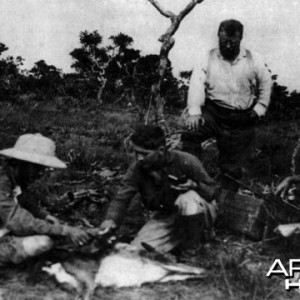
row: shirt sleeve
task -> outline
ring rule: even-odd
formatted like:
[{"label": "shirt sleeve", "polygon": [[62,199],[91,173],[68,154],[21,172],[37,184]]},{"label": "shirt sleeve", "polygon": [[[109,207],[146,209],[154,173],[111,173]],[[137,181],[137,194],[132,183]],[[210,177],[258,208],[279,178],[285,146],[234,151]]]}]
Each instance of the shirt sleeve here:
[{"label": "shirt sleeve", "polygon": [[28,211],[20,206],[14,199],[12,192],[11,184],[7,177],[0,172],[0,228],[5,228],[9,230],[12,234],[20,236],[26,236],[35,234],[58,235],[62,235],[63,229],[63,225],[53,225],[43,220],[36,218]]},{"label": "shirt sleeve", "polygon": [[58,235],[62,235],[63,231],[63,225],[55,225],[51,224],[46,221],[36,218],[28,211],[22,208],[18,205],[14,205],[12,208],[10,213],[6,221],[5,227],[12,233],[19,236],[26,236],[35,234]]},{"label": "shirt sleeve", "polygon": [[45,219],[48,214],[49,216],[49,212],[46,209],[41,207],[41,195],[38,195],[30,191],[24,191],[26,192],[22,192],[22,194],[18,196],[18,202],[22,208],[26,209],[28,211],[35,217],[41,219]]},{"label": "shirt sleeve", "polygon": [[201,107],[204,105],[205,101],[205,89],[206,71],[208,60],[208,55],[207,53],[203,55],[199,55],[199,56],[192,72],[189,88],[188,95],[188,101],[187,99],[188,109],[189,115],[197,115],[201,114]]},{"label": "shirt sleeve", "polygon": [[257,86],[258,90],[258,97],[257,102],[253,109],[258,115],[259,116],[263,116],[266,112],[270,102],[271,89],[272,85],[271,74],[263,60],[259,55],[255,53],[253,56],[255,73],[256,73]]},{"label": "shirt sleeve", "polygon": [[120,224],[131,200],[139,191],[138,185],[139,179],[138,172],[138,168],[135,162],[127,171],[123,178],[115,199],[113,199],[108,208],[105,219],[110,219],[114,220],[116,224]]},{"label": "shirt sleeve", "polygon": [[186,157],[184,162],[184,166],[185,172],[189,178],[196,182],[197,186],[196,190],[199,194],[202,197],[207,201],[209,202],[215,199],[216,196],[218,191],[216,182],[209,176],[204,167],[201,161],[197,158],[189,154],[186,154]]}]

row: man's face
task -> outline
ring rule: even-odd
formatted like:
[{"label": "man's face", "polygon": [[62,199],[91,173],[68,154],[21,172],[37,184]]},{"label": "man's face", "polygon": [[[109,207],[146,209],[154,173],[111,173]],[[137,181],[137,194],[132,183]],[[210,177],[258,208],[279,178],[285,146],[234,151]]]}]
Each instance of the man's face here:
[{"label": "man's face", "polygon": [[148,172],[159,170],[164,166],[165,160],[165,152],[164,147],[160,147],[156,150],[152,150],[146,149],[142,147],[134,145],[133,147],[134,149],[136,159],[144,170]]},{"label": "man's face", "polygon": [[241,34],[239,32],[235,32],[234,34],[230,36],[223,30],[222,29],[219,33],[219,45],[220,51],[223,57],[228,60],[233,60],[238,56],[240,49],[241,38]]},{"label": "man's face", "polygon": [[157,151],[155,150],[149,150],[142,147],[141,147],[134,145],[134,151],[136,160],[140,162],[144,161],[145,158],[152,155]]},{"label": "man's face", "polygon": [[21,182],[17,182],[21,185],[26,186],[32,183],[43,176],[47,168],[44,166],[28,162],[22,161],[21,160],[18,166],[18,180]]}]

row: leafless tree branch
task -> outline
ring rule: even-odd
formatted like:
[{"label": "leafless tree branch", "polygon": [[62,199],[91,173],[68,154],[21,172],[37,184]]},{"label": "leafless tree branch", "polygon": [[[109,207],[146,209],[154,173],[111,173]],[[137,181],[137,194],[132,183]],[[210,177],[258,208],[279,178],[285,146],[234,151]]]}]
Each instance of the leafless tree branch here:
[{"label": "leafless tree branch", "polygon": [[174,35],[177,30],[178,29],[180,24],[185,17],[187,15],[191,12],[196,5],[204,1],[205,0],[191,0],[189,4],[177,15],[174,15],[171,19],[171,26],[167,29],[166,33],[162,35],[159,39],[159,41],[163,42],[163,41],[166,37]]},{"label": "leafless tree branch", "polygon": [[159,74],[159,78],[158,82],[154,83],[152,87],[152,91],[151,95],[154,100],[155,104],[155,114],[156,122],[163,125],[165,131],[168,131],[167,124],[166,126],[163,112],[163,107],[165,102],[163,98],[160,94],[161,87],[167,67],[168,61],[168,55],[170,51],[174,45],[175,41],[173,37],[179,26],[184,17],[190,13],[196,5],[204,1],[205,0],[191,0],[185,8],[177,15],[173,13],[162,8],[156,0],[148,0],[162,15],[166,17],[171,19],[171,24],[167,30],[159,39],[162,44],[160,52],[160,59],[158,72]]},{"label": "leafless tree branch", "polygon": [[156,0],[149,0],[150,3],[164,16],[168,18],[171,18],[175,16],[175,14],[169,11],[164,10],[159,4]]},{"label": "leafless tree branch", "polygon": [[191,1],[179,14],[179,18],[180,16],[181,20],[188,14],[190,13],[197,4],[199,4],[205,0],[191,0]]}]

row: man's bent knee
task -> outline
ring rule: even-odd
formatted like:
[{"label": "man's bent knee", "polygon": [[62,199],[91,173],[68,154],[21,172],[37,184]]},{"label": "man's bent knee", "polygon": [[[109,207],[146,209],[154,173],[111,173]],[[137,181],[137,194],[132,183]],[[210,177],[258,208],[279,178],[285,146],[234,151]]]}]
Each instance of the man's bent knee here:
[{"label": "man's bent knee", "polygon": [[35,236],[27,237],[23,239],[22,244],[24,251],[29,257],[31,257],[39,255],[48,251],[53,247],[53,241],[49,236],[43,235],[39,235],[41,236]]},{"label": "man's bent knee", "polygon": [[178,208],[181,215],[193,215],[201,213],[205,213],[206,209],[205,205],[206,201],[202,198],[200,196],[197,192],[191,190],[187,192],[180,195],[179,196],[176,201],[175,204]]}]

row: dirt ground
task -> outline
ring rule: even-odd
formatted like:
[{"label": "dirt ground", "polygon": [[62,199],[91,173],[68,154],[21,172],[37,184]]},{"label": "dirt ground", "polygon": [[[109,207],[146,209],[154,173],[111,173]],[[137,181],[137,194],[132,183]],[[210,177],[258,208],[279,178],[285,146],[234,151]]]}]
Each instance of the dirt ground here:
[{"label": "dirt ground", "polygon": [[[218,238],[214,242],[207,244],[199,261],[199,266],[207,268],[207,274],[203,279],[180,282],[146,284],[139,288],[97,288],[94,293],[89,299],[143,299],[147,300],[170,299],[189,299],[194,300],[199,299],[212,300],[227,299],[231,300],[240,299],[300,299],[297,291],[285,292],[283,278],[269,278],[265,276],[275,258],[280,258],[286,262],[288,257],[295,257],[296,253],[295,248],[293,252],[284,242],[254,242],[226,233],[220,233]],[[40,260],[29,262],[18,267],[5,268],[0,270],[0,299],[31,299],[88,299],[86,298],[75,298],[79,295],[59,284],[51,277],[40,269],[46,262],[45,258]],[[98,263],[96,259],[75,256],[75,260],[81,264],[85,279],[93,275],[92,270],[96,268]]]},{"label": "dirt ground", "polygon": [[[213,300],[272,299],[276,300],[291,299],[299,299],[300,295],[295,291],[288,292],[284,290],[284,277],[267,278],[266,275],[275,258],[280,258],[285,265],[289,258],[297,258],[299,253],[295,239],[287,241],[276,236],[264,241],[253,241],[242,235],[228,231],[218,224],[215,239],[204,245],[197,266],[205,268],[207,272],[203,279],[185,281],[181,282],[158,283],[146,284],[138,288],[104,288],[98,287],[90,297],[84,298],[86,291],[79,294],[70,289],[57,283],[54,278],[42,271],[42,267],[50,261],[54,263],[58,261],[76,266],[82,271],[81,277],[93,279],[101,258],[101,254],[92,257],[79,254],[73,254],[54,252],[37,260],[30,261],[19,266],[0,269],[0,290],[2,299],[19,299],[24,300],[51,299],[91,299],[119,300],[124,299],[133,300],[137,299],[154,300],[164,299],[171,300],[187,299],[194,300],[198,299]],[[129,208],[127,216],[119,232],[120,241],[128,242],[143,223],[144,219],[141,208],[136,198]],[[77,210],[84,213],[88,198],[73,209],[75,214],[69,214],[69,219],[74,222]],[[107,203],[101,207],[105,211]]]},{"label": "dirt ground", "polygon": [[[18,107],[2,104],[0,115],[3,125],[0,131],[0,143],[1,149],[12,145],[18,135],[24,132],[41,132],[55,140],[58,144],[57,155],[68,163],[68,171],[64,173],[60,172],[50,175],[44,180],[41,194],[53,194],[55,197],[43,203],[51,211],[64,222],[84,226],[89,225],[98,226],[105,212],[107,203],[111,200],[128,162],[123,146],[124,139],[137,122],[137,117],[128,113],[111,111],[72,109],[65,107],[57,107],[54,112],[42,110],[39,105],[30,104]],[[139,288],[98,288],[89,299],[139,299],[152,300],[156,299],[179,300],[192,299],[219,300],[224,299],[235,300],[300,299],[300,295],[295,291],[288,292],[284,290],[284,279],[280,277],[267,278],[266,274],[275,258],[280,258],[286,266],[288,259],[298,258],[300,244],[293,240],[286,241],[276,236],[264,241],[253,241],[244,236],[228,231],[220,224],[217,229],[216,239],[204,246],[198,265],[207,269],[207,275],[202,280],[167,283],[146,284]],[[53,278],[40,269],[50,260],[53,262],[55,256],[45,257],[19,266],[0,269],[0,299],[14,300],[63,299],[78,299],[79,295],[68,289],[59,285]],[[264,185],[288,174],[289,170],[288,163],[295,144],[295,136],[287,137],[286,132],[292,133],[292,125],[286,123],[280,133],[273,124],[264,125],[258,134],[258,141],[251,173],[247,177]],[[143,216],[139,207],[132,204],[120,235],[129,240],[143,222]],[[72,204],[63,201],[58,197],[68,191],[77,191],[81,189],[96,189],[101,195],[101,203],[90,201],[86,198]],[[99,258],[80,258],[84,263],[84,271],[89,277],[97,266]],[[216,152],[205,154],[205,165],[214,176],[215,174]],[[106,170],[113,171],[116,175],[104,179],[102,171]],[[172,118],[169,123],[175,124]]]}]

